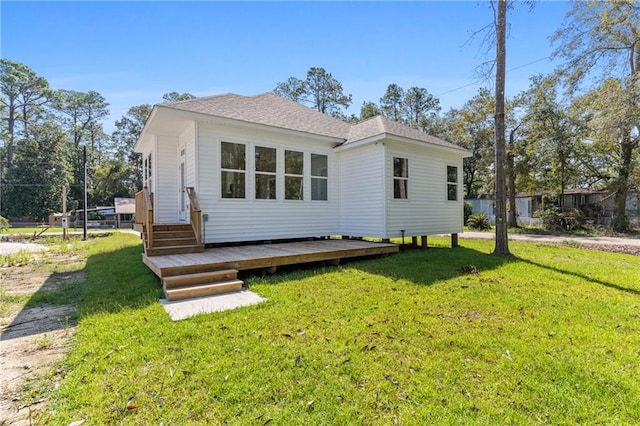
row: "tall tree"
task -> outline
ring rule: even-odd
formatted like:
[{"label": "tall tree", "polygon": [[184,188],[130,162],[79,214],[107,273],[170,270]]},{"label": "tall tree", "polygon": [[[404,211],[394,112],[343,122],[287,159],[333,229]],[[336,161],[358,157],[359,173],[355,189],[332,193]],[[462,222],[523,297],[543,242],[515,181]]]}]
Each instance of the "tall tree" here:
[{"label": "tall tree", "polygon": [[[576,1],[567,15],[567,23],[554,34],[552,41],[558,45],[553,55],[566,60],[559,71],[571,90],[578,90],[587,77],[594,77],[599,84],[611,78],[619,78],[621,91],[616,91],[621,97],[612,101],[616,104],[628,103],[627,107],[622,108],[622,112],[631,114],[624,121],[628,127],[624,132],[629,136],[617,138],[618,147],[621,157],[614,186],[615,195],[612,228],[617,231],[626,231],[630,227],[626,212],[626,200],[629,187],[629,178],[633,173],[633,157],[640,143],[640,121],[633,117],[640,103],[640,4],[633,0],[621,0],[606,2],[591,0],[587,1]],[[609,116],[611,122],[617,121],[619,117]]]},{"label": "tall tree", "polygon": [[468,101],[459,109],[453,109],[445,114],[445,119],[447,130],[446,138],[453,140],[470,151],[472,155],[463,161],[463,179],[466,195],[476,195],[493,192],[493,188],[488,188],[493,181],[492,174],[494,155],[493,143],[495,134],[493,117],[494,109],[494,96],[486,89],[482,88],[472,99]]},{"label": "tall tree", "polygon": [[60,121],[70,136],[76,148],[80,147],[81,141],[90,142],[91,131],[96,131],[95,126],[101,125],[101,121],[108,116],[109,112],[108,107],[109,105],[101,94],[95,91],[83,92],[62,89],[58,92],[59,94],[54,105],[61,115]]},{"label": "tall tree", "polygon": [[556,81],[553,77],[535,76],[531,78],[531,87],[526,96],[527,110],[524,119],[526,126],[525,131],[529,149],[535,153],[529,157],[535,164],[531,171],[538,190],[547,190],[558,197],[560,210],[564,210],[564,199],[562,195],[569,186],[575,185],[580,168],[581,140],[575,123],[569,112],[569,106],[559,102],[556,87]]},{"label": "tall tree", "polygon": [[403,88],[396,84],[393,83],[388,85],[385,94],[380,99],[381,112],[387,117],[395,121],[400,122],[404,119],[403,108],[404,104],[405,92]]},{"label": "tall tree", "polygon": [[[96,145],[100,145],[105,137],[102,127],[102,121],[109,115],[108,104],[103,96],[95,91],[82,92],[71,90],[60,90],[54,102],[54,106],[59,113],[59,121],[68,134],[72,142],[73,146],[71,153],[73,159],[75,183],[79,183],[84,181],[84,155],[81,146],[86,146],[88,151],[88,180],[92,182],[94,177],[93,168],[95,164],[96,152]],[[83,188],[79,185],[71,187],[70,196],[75,200],[81,200],[83,196]]]},{"label": "tall tree", "polygon": [[304,98],[306,89],[304,80],[301,80],[295,77],[289,77],[286,82],[279,82],[273,92],[278,95],[287,99],[289,99],[299,103],[303,103]]},{"label": "tall tree", "polygon": [[614,199],[614,228],[619,231],[623,231],[630,226],[626,214],[626,198],[617,194],[627,193],[630,189],[639,189],[637,174],[640,161],[640,153],[637,148],[638,144],[638,134],[628,131],[636,128],[640,120],[640,106],[634,98],[638,96],[636,92],[629,90],[624,80],[612,78],[606,81],[599,86],[575,101],[574,107],[583,110],[589,133],[591,152],[590,159],[601,159],[600,168],[594,175],[598,178],[604,178],[607,187],[613,188],[616,192]]},{"label": "tall tree", "polygon": [[416,87],[412,87],[406,91],[403,101],[403,106],[405,114],[405,123],[412,127],[424,131],[429,127],[430,121],[438,111],[440,111],[439,99],[436,98],[424,88]]},{"label": "tall tree", "polygon": [[22,134],[25,138],[29,136],[30,117],[49,101],[52,95],[47,81],[43,77],[39,77],[32,69],[23,64],[3,58],[0,61],[0,86],[1,100],[6,115],[7,129],[6,133],[8,138],[6,145],[7,153],[7,164],[9,168],[13,165],[13,155],[15,140],[17,135],[15,123],[22,120],[23,125]]},{"label": "tall tree", "polygon": [[187,92],[183,93],[175,92],[177,91],[171,91],[173,92],[165,93],[162,98],[164,103],[176,102],[181,101],[188,100],[196,98],[195,96]]},{"label": "tall tree", "polygon": [[61,210],[61,189],[63,184],[69,186],[71,179],[71,172],[68,151],[70,145],[68,137],[56,123],[50,120],[40,124],[32,125],[29,138],[21,140],[16,146],[15,157],[15,166],[9,169],[3,191],[3,209],[8,216],[29,216],[35,219],[44,220],[50,213]]},{"label": "tall tree", "polygon": [[381,111],[379,107],[373,102],[363,102],[360,112],[359,121],[362,121],[376,116],[381,115]]},{"label": "tall tree", "polygon": [[495,118],[495,211],[496,232],[494,254],[499,255],[509,255],[506,214],[505,176],[504,171],[506,145],[505,140],[505,97],[506,63],[506,23],[507,5],[506,0],[497,0],[497,12],[495,21],[496,39]]},{"label": "tall tree", "polygon": [[320,112],[337,117],[344,117],[343,109],[348,108],[352,101],[352,96],[344,94],[342,84],[322,67],[312,67],[307,71],[306,80],[300,80],[292,76],[285,82],[278,83],[273,93],[300,103],[306,103],[312,108]]}]

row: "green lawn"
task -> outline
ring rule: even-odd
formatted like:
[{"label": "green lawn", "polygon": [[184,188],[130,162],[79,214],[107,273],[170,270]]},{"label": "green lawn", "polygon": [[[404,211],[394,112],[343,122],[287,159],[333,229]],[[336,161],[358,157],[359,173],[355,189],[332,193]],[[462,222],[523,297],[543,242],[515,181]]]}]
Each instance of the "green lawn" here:
[{"label": "green lawn", "polygon": [[177,323],[171,322],[157,300],[162,294],[156,277],[141,264],[139,239],[132,235],[117,234],[92,240],[86,265],[88,280],[81,288],[63,289],[79,307],[79,325],[73,347],[52,381],[61,380],[60,386],[49,396],[51,424],[67,424],[75,420],[86,420],[86,424],[235,424],[239,425],[454,424],[603,424],[633,424],[640,418],[640,257],[561,247],[512,242],[510,246],[516,257],[506,259],[487,255],[492,249],[492,242],[462,240],[460,249],[444,248],[449,239],[430,238],[429,243],[443,246],[423,251],[409,251],[383,258],[348,263],[336,268],[299,270],[246,281],[251,289],[268,298],[267,303],[222,313],[203,315]]}]

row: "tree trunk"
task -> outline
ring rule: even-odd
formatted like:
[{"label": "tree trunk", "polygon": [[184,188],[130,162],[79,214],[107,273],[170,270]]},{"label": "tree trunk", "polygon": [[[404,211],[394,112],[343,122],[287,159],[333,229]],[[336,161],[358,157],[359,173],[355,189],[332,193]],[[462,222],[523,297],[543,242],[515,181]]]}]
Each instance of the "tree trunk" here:
[{"label": "tree trunk", "polygon": [[510,131],[509,142],[509,148],[507,151],[505,173],[506,173],[508,201],[507,210],[508,215],[507,218],[507,228],[513,228],[518,227],[517,221],[516,200],[516,175],[514,162],[515,152],[515,132],[517,128]]},{"label": "tree trunk", "polygon": [[14,98],[9,96],[8,115],[8,123],[9,141],[7,145],[7,165],[9,170],[13,164],[13,156],[15,137],[15,120],[16,122],[15,113],[16,107],[14,103]]},{"label": "tree trunk", "polygon": [[505,85],[506,57],[506,0],[498,0],[498,11],[496,25],[496,81],[495,104],[495,209],[496,232],[494,255],[509,255],[506,215],[505,177],[504,173],[505,153]]},{"label": "tree trunk", "polygon": [[612,229],[617,232],[627,232],[629,229],[629,221],[626,215],[626,200],[628,191],[630,171],[634,145],[629,132],[629,137],[621,144],[621,165],[618,171],[618,176],[616,184],[613,210]]}]

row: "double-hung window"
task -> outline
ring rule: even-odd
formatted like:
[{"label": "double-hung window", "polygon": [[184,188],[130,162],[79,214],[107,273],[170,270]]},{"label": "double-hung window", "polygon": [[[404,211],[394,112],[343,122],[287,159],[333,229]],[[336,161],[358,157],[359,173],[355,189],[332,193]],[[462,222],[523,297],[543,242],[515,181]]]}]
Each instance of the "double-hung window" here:
[{"label": "double-hung window", "polygon": [[458,198],[458,175],[456,166],[447,166],[447,200],[452,201],[456,201]]},{"label": "double-hung window", "polygon": [[311,180],[312,200],[327,200],[328,166],[328,157],[325,155],[315,154],[311,154]]},{"label": "double-hung window", "polygon": [[393,157],[393,171],[394,199],[408,199],[408,159],[404,158],[397,157]]},{"label": "double-hung window", "polygon": [[221,190],[222,198],[245,198],[245,185],[246,169],[246,146],[242,144],[226,142],[221,142]]},{"label": "double-hung window", "polygon": [[276,199],[276,171],[277,173],[276,149],[272,148],[256,146],[255,149],[255,199]]},{"label": "double-hung window", "polygon": [[304,166],[304,157],[303,152],[285,150],[285,200],[303,200],[303,188]]}]

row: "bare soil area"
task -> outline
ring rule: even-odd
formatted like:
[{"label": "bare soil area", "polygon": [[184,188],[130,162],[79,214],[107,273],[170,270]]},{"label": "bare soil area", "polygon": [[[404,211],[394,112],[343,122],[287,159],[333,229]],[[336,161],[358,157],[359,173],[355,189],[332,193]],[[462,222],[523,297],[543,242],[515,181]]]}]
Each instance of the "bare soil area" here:
[{"label": "bare soil area", "polygon": [[54,272],[61,264],[65,270],[80,269],[83,261],[80,256],[72,254],[65,255],[42,253],[35,256],[27,265],[4,267],[0,269],[0,425],[30,425],[32,420],[38,418],[39,408],[44,401],[32,400],[26,401],[21,397],[30,380],[51,371],[56,362],[62,358],[69,346],[69,340],[73,335],[75,325],[71,318],[76,309],[72,305],[53,305],[37,304],[29,306],[28,300],[38,292],[49,292],[66,283],[81,283],[85,278],[84,272]]}]

